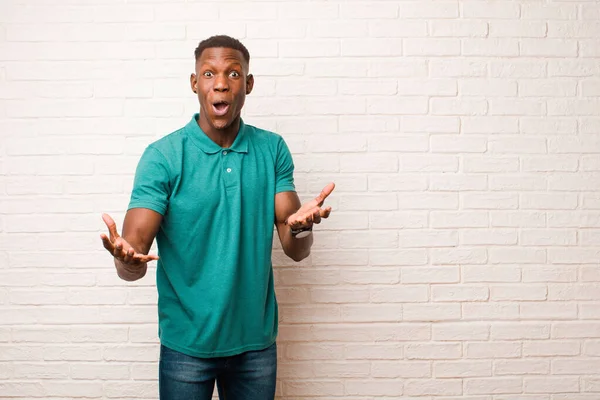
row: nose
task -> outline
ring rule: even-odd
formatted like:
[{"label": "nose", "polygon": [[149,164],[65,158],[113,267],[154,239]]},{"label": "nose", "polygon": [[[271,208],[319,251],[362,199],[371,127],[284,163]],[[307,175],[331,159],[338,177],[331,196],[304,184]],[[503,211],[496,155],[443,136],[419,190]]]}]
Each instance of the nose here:
[{"label": "nose", "polygon": [[229,90],[229,87],[227,79],[223,74],[219,74],[215,77],[214,88],[213,86],[214,91],[221,92],[225,92]]}]

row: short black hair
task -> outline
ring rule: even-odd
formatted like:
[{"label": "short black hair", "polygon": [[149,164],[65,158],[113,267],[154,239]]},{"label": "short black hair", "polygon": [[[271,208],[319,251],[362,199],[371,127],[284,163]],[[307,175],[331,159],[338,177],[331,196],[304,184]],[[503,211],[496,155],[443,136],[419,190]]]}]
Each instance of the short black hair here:
[{"label": "short black hair", "polygon": [[243,56],[245,61],[249,64],[250,60],[250,56],[249,52],[245,46],[238,40],[229,36],[225,35],[216,35],[208,38],[200,42],[194,52],[196,61],[199,59],[202,53],[205,49],[212,48],[227,48],[237,50],[241,52]]}]

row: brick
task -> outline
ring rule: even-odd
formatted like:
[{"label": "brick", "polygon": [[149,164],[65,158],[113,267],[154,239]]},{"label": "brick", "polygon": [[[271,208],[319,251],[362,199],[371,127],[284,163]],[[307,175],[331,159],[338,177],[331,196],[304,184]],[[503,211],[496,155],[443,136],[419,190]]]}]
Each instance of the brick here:
[{"label": "brick", "polygon": [[577,83],[571,80],[557,79],[546,79],[542,80],[536,79],[531,80],[519,80],[519,95],[523,97],[571,97],[577,95]]},{"label": "brick", "polygon": [[446,78],[451,77],[456,78],[471,77],[483,77],[487,76],[488,65],[487,62],[478,60],[459,59],[435,60],[436,59],[430,61],[430,76],[434,78]]},{"label": "brick", "polygon": [[464,361],[446,361],[434,362],[434,376],[438,378],[459,378],[482,377],[492,376],[492,363],[488,361]]},{"label": "brick", "polygon": [[373,212],[369,216],[369,227],[374,229],[407,228],[413,228],[417,229],[426,227],[428,218],[425,212],[387,212],[383,213]]},{"label": "brick", "polygon": [[521,245],[542,246],[562,246],[575,245],[577,241],[577,232],[573,230],[533,230],[525,230],[521,231],[520,238],[519,240]]},{"label": "brick", "polygon": [[513,230],[503,229],[494,229],[482,230],[478,229],[474,230],[466,230],[461,231],[461,236],[460,243],[466,245],[517,245],[517,232]]},{"label": "brick", "polygon": [[399,240],[400,247],[421,247],[425,248],[434,247],[454,247],[458,245],[458,236],[456,231],[450,231],[412,230],[410,231],[405,231],[400,233]]},{"label": "brick", "polygon": [[580,39],[579,42],[579,53],[580,57],[589,58],[595,58],[600,55],[600,51],[598,48],[598,39]]},{"label": "brick", "polygon": [[522,39],[520,43],[520,55],[530,57],[577,57],[577,42],[573,40],[563,39],[551,39],[545,38],[543,39]]},{"label": "brick", "polygon": [[[369,377],[371,366],[369,363],[361,362],[330,362],[326,363],[323,363],[312,365],[316,376],[327,378],[337,378],[346,379],[365,378]],[[292,379],[292,376],[288,377]]]},{"label": "brick", "polygon": [[550,362],[546,360],[496,360],[494,367],[494,372],[497,376],[506,375],[547,375],[550,371]]},{"label": "brick", "polygon": [[523,157],[523,162],[522,164],[524,172],[575,172],[578,168],[578,159],[574,156],[564,156],[529,156]]},{"label": "brick", "polygon": [[590,116],[595,115],[600,105],[600,100],[593,98],[588,98],[584,99],[552,99],[548,101],[548,114],[561,116],[565,115],[586,116]]},{"label": "brick", "polygon": [[392,191],[410,191],[408,192],[426,190],[428,186],[426,177],[420,176],[400,174],[393,175],[381,174],[377,174],[377,175],[369,177],[368,185],[370,191],[383,191],[387,192]]},{"label": "brick", "polygon": [[445,267],[408,267],[402,269],[402,283],[407,284],[430,283],[457,283],[459,280],[459,269],[451,266]]},{"label": "brick", "polygon": [[[304,58],[313,57],[334,57],[340,55],[340,43],[336,40],[320,39],[318,40],[291,40],[283,42],[279,46],[279,54],[284,58],[288,57],[291,58],[300,57]],[[342,51],[343,49],[343,43],[342,45]]]},{"label": "brick", "polygon": [[444,116],[401,116],[402,131],[411,133],[414,132],[437,133],[459,133],[460,127],[460,120],[458,117]]},{"label": "brick", "polygon": [[489,26],[489,36],[492,37],[528,38],[538,38],[545,37],[547,32],[547,23],[540,21],[523,21],[510,20],[506,21],[490,21]]},{"label": "brick", "polygon": [[429,31],[431,36],[438,37],[485,37],[488,33],[488,25],[486,22],[478,20],[431,20],[429,26],[430,26]]},{"label": "brick", "polygon": [[[566,356],[575,356],[579,354],[580,348],[580,344],[572,341],[563,341],[552,340],[548,341],[539,341],[523,342],[523,355],[527,357]],[[557,329],[553,327],[552,332],[553,338]],[[558,326],[571,323],[558,323]]]},{"label": "brick", "polygon": [[[415,78],[420,77],[425,79],[428,75],[428,66],[425,59],[413,58],[415,59],[397,60],[387,60],[373,61],[369,63],[368,72],[364,73],[370,77],[382,77],[405,78]],[[343,66],[337,62],[337,65],[341,67],[340,70],[348,70],[348,65],[344,64]],[[364,67],[365,71],[367,71],[367,65],[365,62]],[[337,76],[346,76],[342,72]],[[354,77],[359,76],[355,72]],[[349,65],[353,65],[350,62]]]},{"label": "brick", "polygon": [[488,288],[483,286],[463,285],[458,285],[454,286],[450,285],[444,285],[442,286],[432,286],[431,291],[432,301],[441,302],[450,302],[454,301],[467,302],[485,301],[489,299],[489,292]]},{"label": "brick", "polygon": [[[426,37],[428,33],[428,29],[426,21],[420,21],[404,20],[400,25],[397,20],[381,20],[381,19],[376,22],[369,22],[369,35],[373,37],[387,38],[396,37],[408,38],[413,37]],[[376,9],[369,4],[369,9]],[[364,18],[366,14],[360,17]]]},{"label": "brick", "polygon": [[[488,112],[488,104],[487,100],[466,98],[453,99],[437,98],[433,98],[430,102],[431,113],[435,115],[444,115],[448,116],[453,115],[463,115],[467,116],[484,115]],[[468,140],[474,141],[473,137]]]},{"label": "brick", "polygon": [[562,135],[573,135],[577,133],[577,122],[574,118],[548,117],[525,117],[520,119],[520,131],[525,134]]},{"label": "brick", "polygon": [[48,363],[44,364],[22,363],[16,363],[14,366],[12,379],[21,380],[25,379],[30,380],[61,380],[68,379],[70,374],[70,369],[69,364],[63,363]]},{"label": "brick", "polygon": [[483,228],[488,226],[489,217],[486,212],[473,211],[469,212],[456,212],[434,211],[430,213],[431,225],[432,228],[446,229],[451,228]]},{"label": "brick", "polygon": [[581,92],[582,92],[582,96],[587,97],[589,97],[600,96],[600,80],[584,80],[580,82]]},{"label": "brick", "polygon": [[404,352],[404,348],[402,345],[394,344],[374,344],[368,352],[364,347],[353,344],[345,346],[345,353],[346,359],[354,359],[393,360],[398,360],[403,358]]},{"label": "brick", "polygon": [[[571,266],[550,266],[542,265],[540,266],[528,266],[523,268],[523,282],[535,282],[542,283],[551,282],[573,282],[577,280],[577,270]],[[585,281],[584,274],[584,270],[582,270],[582,280]]]},{"label": "brick", "polygon": [[518,209],[518,196],[512,194],[490,193],[466,193],[461,197],[461,201],[465,209],[478,209],[483,210],[506,209]]},{"label": "brick", "polygon": [[[372,288],[370,291],[370,302],[375,303],[394,303],[417,302],[427,302],[429,296],[427,286],[423,285],[403,285],[401,286]],[[356,295],[352,297],[356,299]]]},{"label": "brick", "polygon": [[426,98],[420,97],[415,97],[409,98],[402,96],[396,96],[392,97],[386,97],[382,98],[376,97],[367,99],[367,112],[376,115],[402,115],[427,114],[428,102]]},{"label": "brick", "polygon": [[408,266],[425,265],[427,262],[427,249],[402,249],[400,250],[369,250],[369,264],[376,266]]},{"label": "brick", "polygon": [[420,2],[410,1],[412,2],[403,2],[400,7],[399,14],[400,19],[454,19],[459,17],[459,7],[456,3],[445,1],[436,2],[432,1]]},{"label": "brick", "polygon": [[409,395],[421,396],[426,395],[458,395],[462,393],[462,381],[459,379],[431,379],[429,380],[411,380],[406,383],[405,393]]},{"label": "brick", "polygon": [[512,97],[517,95],[517,81],[504,79],[464,79],[458,82],[458,94],[464,96],[479,96],[502,97],[500,96]]},{"label": "brick", "polygon": [[406,346],[406,357],[409,359],[433,359],[437,360],[444,359],[456,359],[461,357],[461,347],[459,343],[429,344],[410,344]]},{"label": "brick", "polygon": [[474,378],[465,380],[465,394],[502,394],[521,393],[523,383],[521,378],[499,378],[496,377],[492,378]]},{"label": "brick", "polygon": [[513,323],[507,323],[493,324],[491,328],[491,340],[531,340],[550,339],[550,325],[537,323],[511,322]]},{"label": "brick", "polygon": [[461,315],[460,304],[405,304],[403,308],[403,320],[408,321],[448,321],[460,319]]},{"label": "brick", "polygon": [[595,228],[600,220],[600,213],[591,211],[555,211],[548,214],[548,227],[555,228]]},{"label": "brick", "polygon": [[341,306],[341,321],[348,322],[396,322],[402,320],[402,307],[398,305],[383,305],[380,304],[376,305],[345,305]]},{"label": "brick", "polygon": [[524,378],[523,385],[524,392],[529,393],[562,393],[575,392],[579,390],[579,378],[559,377],[545,377],[543,378]]},{"label": "brick", "polygon": [[[548,183],[546,180],[532,174],[523,174],[519,175],[495,175],[490,177],[489,182],[489,189],[493,191],[521,191],[525,192],[530,191],[543,191],[549,189],[554,190],[553,185]],[[552,177],[548,178],[552,180]]]},{"label": "brick", "polygon": [[519,287],[507,286],[495,286],[491,288],[491,299],[495,301],[522,301],[543,300],[547,300],[547,290],[546,286],[520,285]]},{"label": "brick", "polygon": [[461,323],[437,323],[432,326],[432,338],[436,341],[477,341],[488,340],[490,336],[490,326],[487,324],[467,322],[463,322]]},{"label": "brick", "polygon": [[521,318],[526,319],[534,319],[539,320],[552,319],[556,320],[573,319],[577,318],[577,306],[574,304],[565,304],[558,302],[553,302],[535,303],[523,303],[521,306]]},{"label": "brick", "polygon": [[458,56],[461,52],[461,43],[458,39],[442,38],[409,38],[403,40],[403,54],[407,56]]},{"label": "brick", "polygon": [[465,303],[462,305],[463,311],[463,320],[510,320],[517,319],[519,315],[519,307],[518,303],[511,303],[507,302],[503,303],[497,302],[491,303]]},{"label": "brick", "polygon": [[[397,92],[397,86],[396,81],[379,79],[378,80],[366,79],[361,80],[341,80],[339,83],[339,91],[341,94],[354,95],[362,94],[367,95],[395,95]],[[314,88],[312,91],[317,93],[328,86],[323,82],[314,83]],[[295,95],[295,92],[290,91],[289,95]]]},{"label": "brick", "polygon": [[[384,132],[398,132],[399,123],[398,119],[392,116],[371,116],[367,117],[363,116],[341,115],[343,116],[339,116],[339,133],[345,133],[350,132],[359,133],[372,132],[380,134]],[[334,132],[337,132],[337,120],[336,123],[336,128]]]},{"label": "brick", "polygon": [[461,119],[461,132],[471,134],[498,134],[517,133],[519,132],[518,123],[519,119],[511,116],[463,116]]},{"label": "brick", "polygon": [[490,38],[479,39],[481,38],[463,39],[462,42],[461,54],[467,56],[505,57],[511,57],[519,55],[519,51],[520,45],[518,39],[504,38]]},{"label": "brick", "polygon": [[371,364],[371,373],[374,378],[431,378],[431,369],[429,361],[417,361],[413,360],[409,361],[392,361],[374,360]]},{"label": "brick", "polygon": [[558,3],[538,4],[530,3],[532,4],[521,4],[521,17],[524,19],[538,19],[543,20],[547,19],[552,20],[572,20],[577,19],[577,6],[573,4]]},{"label": "brick", "polygon": [[[323,22],[318,20],[316,21],[311,21],[309,30],[312,35],[319,38],[359,38],[368,36],[369,26],[368,21],[354,20],[350,21],[346,19],[342,21],[331,21]],[[281,29],[281,31],[286,32],[289,21],[285,25],[285,29]],[[280,36],[278,35],[273,35],[269,34],[264,36],[267,37]],[[251,32],[249,28],[249,33]]]},{"label": "brick", "polygon": [[597,63],[591,62],[587,60],[576,61],[566,60],[550,60],[548,63],[548,76],[553,77],[582,77],[595,76],[600,70],[600,65]]},{"label": "brick", "polygon": [[458,197],[453,193],[441,193],[419,194],[407,194],[399,195],[398,202],[399,208],[404,209],[424,210],[426,209],[441,210],[458,209]]},{"label": "brick", "polygon": [[400,171],[419,172],[454,172],[458,171],[458,158],[455,156],[443,155],[434,155],[405,155],[400,158]]},{"label": "brick", "polygon": [[598,369],[598,361],[593,359],[568,360],[566,359],[558,359],[556,360],[552,360],[552,375],[573,375],[578,374],[585,375],[594,370]]},{"label": "brick", "polygon": [[355,39],[350,38],[348,39],[342,39],[341,46],[341,55],[345,57],[396,56],[402,55],[403,49],[403,41],[400,39],[391,38],[363,39],[365,38]]},{"label": "brick", "polygon": [[374,381],[355,380],[346,382],[344,386],[346,394],[352,396],[394,396],[401,395],[403,392],[404,382],[395,379],[391,380],[381,379]]}]

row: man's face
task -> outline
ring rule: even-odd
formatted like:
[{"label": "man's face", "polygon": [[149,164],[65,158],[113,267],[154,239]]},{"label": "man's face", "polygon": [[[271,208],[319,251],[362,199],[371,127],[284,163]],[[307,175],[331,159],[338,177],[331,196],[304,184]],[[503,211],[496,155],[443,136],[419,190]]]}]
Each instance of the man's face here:
[{"label": "man's face", "polygon": [[196,63],[196,71],[190,78],[192,89],[197,94],[201,108],[199,117],[216,129],[226,129],[239,117],[245,101],[245,96],[251,92],[253,85],[253,76],[248,74],[248,66],[241,52],[233,49],[216,47],[205,49]]}]

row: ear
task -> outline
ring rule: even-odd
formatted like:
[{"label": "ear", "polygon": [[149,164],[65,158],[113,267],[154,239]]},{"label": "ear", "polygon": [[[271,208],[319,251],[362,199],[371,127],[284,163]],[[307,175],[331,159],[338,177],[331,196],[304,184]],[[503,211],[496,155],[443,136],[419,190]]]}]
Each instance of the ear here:
[{"label": "ear", "polygon": [[254,78],[252,74],[250,74],[247,76],[246,83],[246,95],[249,95],[252,91],[254,84]]},{"label": "ear", "polygon": [[193,72],[190,76],[190,84],[191,88],[194,93],[198,93],[197,92],[196,86],[197,82],[196,74],[194,73]]}]

